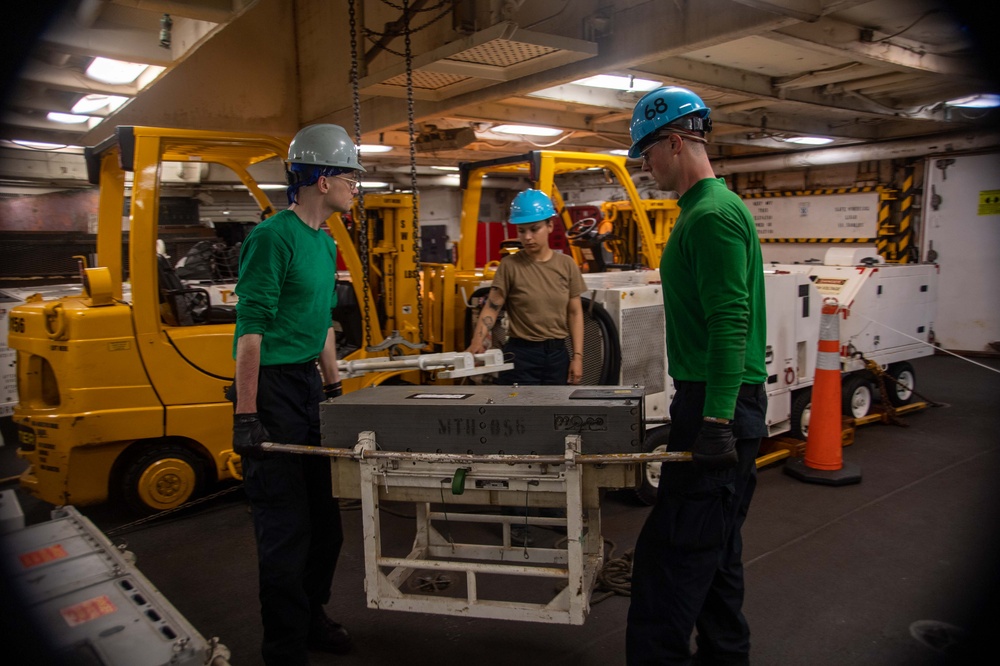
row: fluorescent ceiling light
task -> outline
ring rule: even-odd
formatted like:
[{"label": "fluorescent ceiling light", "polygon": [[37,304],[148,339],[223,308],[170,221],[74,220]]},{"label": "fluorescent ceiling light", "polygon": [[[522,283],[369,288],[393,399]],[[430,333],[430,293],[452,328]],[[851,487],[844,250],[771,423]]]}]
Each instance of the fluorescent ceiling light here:
[{"label": "fluorescent ceiling light", "polygon": [[492,126],[491,131],[499,133],[510,134],[533,136],[556,136],[563,133],[563,130],[549,127],[536,126],[530,125],[506,125]]},{"label": "fluorescent ceiling light", "polygon": [[91,116],[52,112],[47,113],[47,119],[64,124],[77,124],[86,122],[90,120]]},{"label": "fluorescent ceiling light", "polygon": [[72,108],[73,114],[86,114],[95,112],[102,109],[107,109],[110,113],[116,110],[129,99],[127,97],[96,94],[90,94],[81,98]]},{"label": "fluorescent ceiling light", "polygon": [[22,140],[12,140],[10,142],[23,147],[41,150],[56,150],[69,147],[67,144],[59,144]]},{"label": "fluorescent ceiling light", "polygon": [[432,165],[431,168],[437,170],[457,172],[460,169],[456,166],[452,166]]},{"label": "fluorescent ceiling light", "polygon": [[361,181],[360,185],[366,189],[377,189],[389,187],[387,182],[371,181]]},{"label": "fluorescent ceiling light", "polygon": [[363,154],[385,153],[393,150],[393,146],[388,146],[380,144],[363,144],[359,147],[359,151]]},{"label": "fluorescent ceiling light", "polygon": [[833,139],[824,137],[804,136],[798,136],[794,137],[787,137],[782,140],[789,143],[804,145],[825,145],[833,142]]},{"label": "fluorescent ceiling light", "polygon": [[91,94],[83,96],[72,108],[73,114],[87,114],[108,107],[108,95]]},{"label": "fluorescent ceiling light", "polygon": [[109,84],[120,85],[129,84],[135,81],[149,65],[144,64],[127,62],[97,57],[86,70],[86,74],[89,78]]},{"label": "fluorescent ceiling light", "polygon": [[136,87],[140,90],[144,89],[158,78],[167,68],[160,66],[148,66],[140,75],[135,82]]},{"label": "fluorescent ceiling light", "polygon": [[[258,183],[257,185],[259,189],[264,190],[285,190],[288,186],[284,184],[272,183]],[[233,186],[235,190],[244,190],[249,191],[249,189],[246,185],[241,184]]]},{"label": "fluorescent ceiling light", "polygon": [[1000,106],[1000,95],[996,94],[981,94],[957,99],[946,102],[947,106],[966,108],[995,108]]},{"label": "fluorescent ceiling light", "polygon": [[608,154],[616,155],[627,156],[629,151],[626,149],[614,149],[608,151],[607,150]]},{"label": "fluorescent ceiling light", "polygon": [[574,81],[571,83],[578,85],[627,91],[643,92],[656,89],[662,86],[662,82],[652,80],[636,78],[631,76],[624,76],[602,74]]}]

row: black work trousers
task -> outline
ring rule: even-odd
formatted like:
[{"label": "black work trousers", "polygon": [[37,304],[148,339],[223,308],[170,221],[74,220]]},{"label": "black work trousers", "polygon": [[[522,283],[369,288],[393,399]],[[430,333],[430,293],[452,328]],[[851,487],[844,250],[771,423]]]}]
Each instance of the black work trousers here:
[{"label": "black work trousers", "polygon": [[[343,538],[338,500],[332,496],[329,460],[321,457],[270,453],[259,459],[243,458],[244,486],[252,507],[259,563],[259,595],[264,633],[261,653],[267,666],[297,666],[307,664],[306,641],[311,618],[320,612],[329,599],[332,581]],[[319,404],[323,398],[321,378],[314,362],[294,365],[261,366],[258,386],[257,409],[262,422],[274,442],[320,446]]]},{"label": "black work trousers", "polygon": [[[690,644],[692,632],[697,629],[697,664],[749,664],[749,627],[742,611],[744,592],[741,529],[747,515],[756,484],[756,457],[761,437],[766,436],[766,397],[763,385],[744,385],[738,398],[734,423],[739,461],[736,468],[709,473],[690,463],[663,463],[657,500],[643,527],[635,547],[626,640],[628,666],[685,665],[692,663]],[[677,391],[670,407],[671,429],[668,450],[690,451],[701,427],[705,392],[704,383],[674,381]]]},{"label": "black work trousers", "polygon": [[569,356],[564,339],[532,341],[511,337],[503,347],[505,358],[511,358],[514,365],[513,369],[499,374],[497,383],[505,385],[564,385],[568,384]]}]

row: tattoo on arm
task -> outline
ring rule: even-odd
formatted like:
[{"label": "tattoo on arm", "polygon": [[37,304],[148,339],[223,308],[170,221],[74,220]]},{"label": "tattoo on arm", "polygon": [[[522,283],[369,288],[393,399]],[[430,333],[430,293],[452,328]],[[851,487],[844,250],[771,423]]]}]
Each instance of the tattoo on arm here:
[{"label": "tattoo on arm", "polygon": [[[495,295],[495,289],[490,290],[487,300],[483,305],[478,324],[482,327],[479,336],[481,341],[484,342],[490,338],[491,331],[497,320],[500,311],[504,305],[505,299]],[[486,314],[490,312],[495,314]]]}]

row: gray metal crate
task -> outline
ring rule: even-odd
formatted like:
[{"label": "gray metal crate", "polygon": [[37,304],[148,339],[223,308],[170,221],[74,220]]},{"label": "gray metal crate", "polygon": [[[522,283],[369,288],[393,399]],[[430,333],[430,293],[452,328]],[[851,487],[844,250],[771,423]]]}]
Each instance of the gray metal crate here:
[{"label": "gray metal crate", "polygon": [[488,454],[560,454],[564,451],[566,435],[580,434],[584,453],[598,454],[642,452],[643,426],[643,390],[639,388],[607,386],[595,387],[563,386],[383,386],[359,390],[320,404],[322,445],[340,448],[354,447],[359,431],[374,431],[380,449],[395,451]]}]

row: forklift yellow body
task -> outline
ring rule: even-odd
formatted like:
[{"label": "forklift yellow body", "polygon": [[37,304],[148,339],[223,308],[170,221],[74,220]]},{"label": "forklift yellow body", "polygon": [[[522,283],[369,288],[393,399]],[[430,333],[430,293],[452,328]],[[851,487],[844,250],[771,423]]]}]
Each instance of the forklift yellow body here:
[{"label": "forklift yellow body", "polygon": [[[211,483],[239,474],[238,458],[231,450],[232,407],[224,393],[233,380],[233,318],[210,316],[226,308],[209,305],[209,316],[196,323],[176,312],[170,317],[170,305],[184,304],[188,289],[165,297],[156,248],[162,165],[167,162],[219,163],[235,172],[267,217],[274,211],[248,169],[266,160],[285,159],[287,140],[259,135],[120,126],[112,139],[86,152],[91,181],[100,186],[97,266],[84,270],[84,294],[55,300],[33,299],[11,312],[9,346],[17,351],[19,403],[13,417],[19,434],[19,455],[30,464],[20,478],[21,486],[48,503],[86,505],[119,496],[139,511],[174,509],[195,497]],[[361,276],[363,266],[339,215],[327,221],[351,276]],[[122,299],[123,263],[122,211],[126,202],[126,173],[133,174],[128,221],[128,263],[131,294],[127,302]],[[401,311],[416,313],[417,288],[409,292],[392,282],[392,302]],[[418,336],[410,315],[392,313],[388,324],[414,340]],[[382,342],[382,329],[376,324],[350,358],[365,357],[365,347]],[[411,204],[408,194],[378,206],[405,209]],[[371,297],[356,278],[352,283],[358,304]],[[345,391],[363,386],[361,378],[345,381]],[[398,253],[412,263],[412,249],[401,248]],[[400,258],[385,263],[394,273]],[[377,252],[392,253],[393,247],[379,246]],[[376,312],[374,299],[365,309]]]}]

